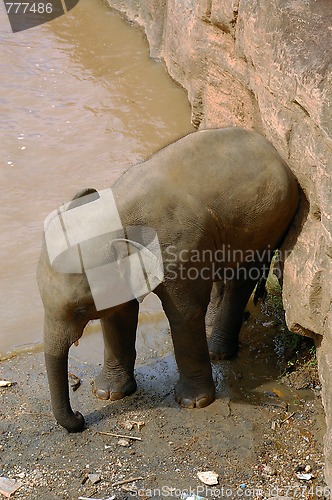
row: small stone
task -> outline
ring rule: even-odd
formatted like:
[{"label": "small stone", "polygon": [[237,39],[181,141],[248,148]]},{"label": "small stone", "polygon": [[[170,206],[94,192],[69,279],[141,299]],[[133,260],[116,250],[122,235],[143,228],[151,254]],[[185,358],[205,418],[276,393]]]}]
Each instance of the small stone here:
[{"label": "small stone", "polygon": [[305,470],[306,473],[311,472],[312,469],[310,465],[306,465],[304,470]]},{"label": "small stone", "polygon": [[276,470],[272,467],[268,465],[267,465],[263,467],[263,471],[270,476],[272,476],[276,475]]},{"label": "small stone", "polygon": [[129,447],[130,445],[130,441],[127,439],[122,438],[118,440],[118,445],[124,447]]},{"label": "small stone", "polygon": [[218,484],[218,474],[212,471],[204,471],[200,472],[197,472],[197,477],[198,475],[199,480],[205,484],[212,486]]},{"label": "small stone", "polygon": [[2,494],[8,498],[18,489],[22,486],[23,483],[19,481],[16,481],[12,479],[8,478],[2,476],[1,478],[0,476],[0,490]]},{"label": "small stone", "polygon": [[129,421],[127,421],[123,423],[123,428],[127,429],[128,430],[132,430],[133,428],[133,424]]},{"label": "small stone", "polygon": [[13,385],[13,382],[5,380],[0,380],[0,387],[9,387]]},{"label": "small stone", "polygon": [[97,484],[101,480],[99,475],[97,474],[88,474],[88,480],[93,484]]},{"label": "small stone", "polygon": [[301,480],[308,481],[314,478],[315,476],[313,474],[309,473],[296,473],[297,478]]}]

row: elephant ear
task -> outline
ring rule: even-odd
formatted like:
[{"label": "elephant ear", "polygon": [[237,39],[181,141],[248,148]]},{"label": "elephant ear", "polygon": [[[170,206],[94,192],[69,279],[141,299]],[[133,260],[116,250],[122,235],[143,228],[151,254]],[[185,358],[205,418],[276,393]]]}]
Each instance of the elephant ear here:
[{"label": "elephant ear", "polygon": [[82,273],[89,269],[102,265],[107,257],[103,253],[103,249],[111,238],[122,236],[123,230],[120,218],[111,188],[98,192],[94,189],[88,188],[76,194],[73,200],[54,211],[45,219],[44,227],[45,239],[51,266],[56,271],[66,273]]},{"label": "elephant ear", "polygon": [[163,265],[159,242],[156,234],[155,238],[149,242],[147,247],[135,241],[123,238],[114,239],[111,243],[111,247],[115,254],[120,274],[122,278],[137,299],[140,302],[163,281],[164,277]]}]

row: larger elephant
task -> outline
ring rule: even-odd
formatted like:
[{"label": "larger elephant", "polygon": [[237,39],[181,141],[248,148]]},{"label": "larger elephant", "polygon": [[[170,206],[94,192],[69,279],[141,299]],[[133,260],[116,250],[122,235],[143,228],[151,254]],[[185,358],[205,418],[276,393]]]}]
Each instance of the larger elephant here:
[{"label": "larger elephant", "polygon": [[[179,376],[175,391],[177,401],[184,407],[205,407],[215,399],[215,390],[211,372],[210,356],[225,357],[233,355],[238,350],[238,337],[246,304],[258,280],[268,269],[273,252],[283,240],[298,205],[297,183],[289,168],[268,140],[256,133],[237,128],[225,128],[192,133],[161,150],[146,161],[129,169],[112,187],[110,202],[116,213],[114,222],[106,204],[101,205],[102,194],[93,189],[80,192],[63,211],[58,227],[67,219],[73,234],[78,227],[88,242],[66,236],[66,248],[52,232],[53,251],[45,236],[37,276],[45,311],[44,337],[45,355],[53,411],[57,422],[70,431],[77,431],[84,426],[84,416],[71,410],[68,387],[68,350],[82,335],[85,326],[91,319],[101,319],[104,340],[104,366],[94,383],[94,394],[103,399],[119,399],[134,392],[137,388],[134,376],[136,330],[140,300],[151,290],[159,297],[170,324]],[[209,347],[206,339],[205,316],[214,280],[224,282],[223,298],[215,320]],[[117,264],[116,284],[106,275],[111,264]],[[136,267],[131,264],[121,271],[125,256],[135,255]],[[126,283],[126,292],[119,284],[122,278]],[[136,271],[141,264],[139,279]],[[78,257],[82,266],[77,268]],[[108,223],[111,230],[104,230]],[[93,274],[98,267],[99,275]]]}]

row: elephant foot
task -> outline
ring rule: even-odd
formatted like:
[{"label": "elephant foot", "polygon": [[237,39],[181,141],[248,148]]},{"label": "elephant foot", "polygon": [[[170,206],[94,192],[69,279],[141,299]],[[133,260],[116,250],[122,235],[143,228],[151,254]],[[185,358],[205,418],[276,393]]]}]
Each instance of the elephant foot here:
[{"label": "elephant foot", "polygon": [[137,388],[137,385],[134,377],[128,377],[127,375],[120,377],[116,377],[107,375],[102,371],[96,378],[93,383],[93,394],[100,399],[105,400],[109,399],[115,401],[123,398],[135,392]]},{"label": "elephant foot", "polygon": [[230,352],[215,352],[211,350],[209,350],[209,354],[211,362],[212,361],[225,360],[229,360],[233,358],[237,355],[238,350],[237,350]]},{"label": "elephant foot", "polygon": [[226,342],[225,339],[220,340],[215,334],[209,339],[208,345],[210,360],[214,361],[223,360],[228,360],[233,358],[237,355],[239,348],[239,342]]},{"label": "elephant foot", "polygon": [[179,381],[175,388],[175,399],[182,407],[187,408],[203,408],[207,406],[215,400],[215,389],[214,384],[203,387],[193,387],[188,384]]},{"label": "elephant foot", "polygon": [[209,351],[210,360],[213,361],[225,360],[230,359],[231,356],[229,354],[225,353],[221,353],[217,352]]}]

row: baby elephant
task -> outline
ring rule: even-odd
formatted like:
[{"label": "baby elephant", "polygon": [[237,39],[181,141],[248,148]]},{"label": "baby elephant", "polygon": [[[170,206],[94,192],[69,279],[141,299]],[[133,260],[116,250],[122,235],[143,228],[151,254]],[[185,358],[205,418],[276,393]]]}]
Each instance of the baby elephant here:
[{"label": "baby elephant", "polygon": [[[71,202],[54,212],[46,219],[43,247],[37,273],[38,282],[45,311],[45,357],[54,415],[58,423],[70,431],[77,431],[84,426],[84,416],[71,410],[68,387],[68,350],[82,335],[85,326],[92,319],[101,319],[104,340],[104,366],[94,383],[94,392],[99,398],[117,400],[136,391],[134,374],[136,333],[139,303],[152,290],[159,297],[170,324],[179,376],[175,391],[177,402],[188,408],[208,406],[216,398],[209,357],[231,357],[238,350],[238,337],[246,304],[257,282],[268,270],[273,252],[283,239],[298,205],[298,185],[290,170],[269,141],[256,133],[237,128],[225,128],[192,133],[161,150],[144,162],[132,167],[109,189],[98,192],[94,189],[87,189],[77,194]],[[223,297],[215,319],[209,347],[206,340],[205,317],[213,282],[224,282]]]}]

